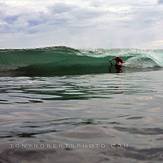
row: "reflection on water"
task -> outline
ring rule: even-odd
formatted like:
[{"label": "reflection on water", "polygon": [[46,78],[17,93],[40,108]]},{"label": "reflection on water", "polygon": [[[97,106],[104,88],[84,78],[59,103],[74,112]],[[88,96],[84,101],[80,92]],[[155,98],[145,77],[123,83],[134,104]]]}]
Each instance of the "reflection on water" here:
[{"label": "reflection on water", "polygon": [[[102,125],[114,129],[116,134],[121,132],[121,139],[132,146],[140,145],[139,146],[154,145],[159,147],[163,137],[162,118],[163,113],[162,108],[163,103],[162,101],[163,93],[161,76],[163,75],[163,71],[156,71],[152,72],[147,72],[143,73],[139,72],[135,73],[93,75],[73,76],[51,77],[0,77],[0,137],[2,141],[6,138],[10,140],[22,137],[30,138],[33,137],[40,137],[46,139],[46,138],[55,136],[55,134],[80,126],[93,125]],[[113,135],[114,139],[118,139],[117,135]]]},{"label": "reflection on water", "polygon": [[113,98],[117,95],[130,95],[149,94],[154,93],[160,91],[157,87],[161,86],[161,81],[154,81],[148,82],[151,80],[148,76],[141,73],[137,74],[115,74],[95,75],[75,76],[53,77],[32,77],[34,78],[27,77],[16,77],[12,78],[10,77],[6,77],[0,78],[0,92],[2,95],[0,98],[0,104],[23,103],[35,103],[44,102],[50,100],[78,100],[76,99],[83,100],[92,99],[96,98],[100,98],[104,99]]}]

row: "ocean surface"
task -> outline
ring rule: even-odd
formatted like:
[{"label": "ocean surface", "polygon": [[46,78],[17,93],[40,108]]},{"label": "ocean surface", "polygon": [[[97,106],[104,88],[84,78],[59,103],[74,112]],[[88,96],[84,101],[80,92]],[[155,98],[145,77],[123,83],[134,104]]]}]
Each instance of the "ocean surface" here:
[{"label": "ocean surface", "polygon": [[[113,159],[124,159],[124,162],[163,162],[163,68],[163,50],[116,49],[108,50],[101,49],[93,50],[79,50],[63,47],[50,47],[52,48],[12,50],[0,50],[0,143],[9,142],[16,142],[20,140],[30,140],[55,141],[63,143],[91,143],[108,144],[118,146],[124,146],[125,150],[113,155],[111,151],[108,155]],[[115,56],[121,56],[125,61],[122,73],[117,73],[110,63]]]}]

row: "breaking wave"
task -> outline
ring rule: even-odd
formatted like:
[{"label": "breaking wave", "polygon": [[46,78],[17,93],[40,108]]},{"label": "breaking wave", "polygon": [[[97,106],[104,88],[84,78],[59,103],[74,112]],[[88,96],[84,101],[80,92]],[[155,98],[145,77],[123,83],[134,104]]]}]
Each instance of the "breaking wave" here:
[{"label": "breaking wave", "polygon": [[138,71],[143,70],[141,71],[152,69],[159,68],[163,67],[163,50],[147,50],[125,49],[113,49],[109,50],[105,49],[87,50],[75,49],[67,47],[60,46],[54,47],[31,49],[6,49],[0,50],[0,72],[9,72],[13,74],[40,75],[63,75],[72,74],[70,75],[79,74],[102,73],[116,72],[114,67],[114,63],[113,58],[116,56],[121,56],[125,62],[123,69],[124,69],[124,72],[131,71]]}]

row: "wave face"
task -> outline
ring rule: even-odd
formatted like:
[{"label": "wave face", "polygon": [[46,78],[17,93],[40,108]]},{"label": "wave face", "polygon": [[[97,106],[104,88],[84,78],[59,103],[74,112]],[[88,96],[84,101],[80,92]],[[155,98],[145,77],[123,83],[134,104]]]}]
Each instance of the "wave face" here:
[{"label": "wave face", "polygon": [[141,71],[163,67],[163,50],[147,50],[125,49],[114,49],[108,50],[104,49],[90,50],[82,50],[74,49],[66,47],[60,47],[39,48],[35,49],[8,49],[0,50],[0,72],[9,72],[13,74],[34,75],[64,75],[71,74],[69,75],[78,74],[101,73],[116,72],[114,66],[113,58],[116,56],[121,56],[125,62],[123,69],[123,72],[132,71]]}]

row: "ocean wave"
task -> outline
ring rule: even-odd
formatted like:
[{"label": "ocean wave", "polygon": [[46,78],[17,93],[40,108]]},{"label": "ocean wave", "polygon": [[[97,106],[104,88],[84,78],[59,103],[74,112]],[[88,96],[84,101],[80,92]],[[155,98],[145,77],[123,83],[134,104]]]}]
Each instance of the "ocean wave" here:
[{"label": "ocean wave", "polygon": [[99,73],[103,73],[116,72],[114,64],[114,60],[113,60],[115,56],[121,56],[125,62],[123,69],[124,69],[124,72],[132,70],[136,71],[138,70],[144,70],[150,68],[163,67],[163,57],[162,53],[163,51],[159,50],[148,50],[126,49],[109,49],[111,50],[103,49],[89,50],[77,49],[61,46],[53,47],[30,49],[6,49],[0,50],[0,72],[9,71],[13,71],[21,74],[36,75],[57,75],[78,74]]}]

